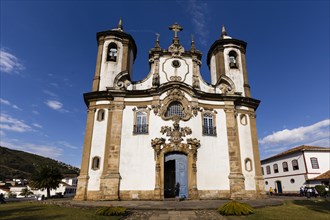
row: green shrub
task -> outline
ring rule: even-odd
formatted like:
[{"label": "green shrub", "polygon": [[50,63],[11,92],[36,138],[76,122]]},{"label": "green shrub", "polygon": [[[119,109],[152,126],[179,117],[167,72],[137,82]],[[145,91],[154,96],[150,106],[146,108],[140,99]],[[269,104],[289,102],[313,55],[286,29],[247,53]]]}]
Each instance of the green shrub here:
[{"label": "green shrub", "polygon": [[227,203],[220,207],[219,207],[217,211],[222,215],[236,215],[234,216],[248,215],[254,213],[254,210],[249,204],[243,203],[238,202],[233,200]]},{"label": "green shrub", "polygon": [[325,196],[326,194],[325,186],[323,185],[316,185],[315,188],[319,194],[321,196]]},{"label": "green shrub", "polygon": [[115,207],[117,206],[112,206],[110,207],[102,207],[97,209],[96,212],[97,215],[112,216],[122,216],[126,214],[126,210],[128,210],[124,207],[119,207],[121,206]]}]

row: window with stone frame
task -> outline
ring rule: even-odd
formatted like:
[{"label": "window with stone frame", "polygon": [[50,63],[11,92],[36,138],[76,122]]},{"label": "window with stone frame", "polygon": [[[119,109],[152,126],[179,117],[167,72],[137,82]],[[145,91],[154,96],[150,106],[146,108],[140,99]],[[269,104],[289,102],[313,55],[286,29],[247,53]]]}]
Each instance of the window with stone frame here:
[{"label": "window with stone frame", "polygon": [[203,135],[214,136],[218,135],[217,134],[216,132],[215,119],[215,114],[212,112],[204,112],[203,115],[203,125],[202,123],[203,129]]},{"label": "window with stone frame", "polygon": [[252,160],[250,158],[246,158],[245,161],[245,170],[249,172],[251,172],[253,168],[252,167]]},{"label": "window with stone frame", "polygon": [[271,171],[270,166],[266,166],[266,172],[267,174],[271,174]]},{"label": "window with stone frame", "polygon": [[134,134],[148,134],[148,112],[144,110],[139,110],[135,112],[135,121],[133,131]]},{"label": "window with stone frame", "polygon": [[283,172],[288,172],[289,171],[288,167],[288,163],[287,162],[283,162],[282,164],[283,170]]},{"label": "window with stone frame", "polygon": [[99,169],[100,167],[100,157],[96,156],[94,158],[93,156],[92,163],[92,169],[95,170]]},{"label": "window with stone frame", "polygon": [[105,117],[105,113],[104,109],[99,109],[97,113],[97,121],[103,121]]},{"label": "window with stone frame", "polygon": [[312,168],[313,169],[319,169],[318,159],[316,157],[312,157],[311,159],[310,157]]},{"label": "window with stone frame", "polygon": [[118,51],[117,44],[116,44],[112,42],[112,44],[111,42],[108,46],[107,55],[107,61],[111,61],[116,62],[117,60],[117,55]]},{"label": "window with stone frame", "polygon": [[293,170],[299,170],[298,160],[294,159],[296,160],[292,160],[292,166]]},{"label": "window with stone frame", "polygon": [[241,114],[240,117],[240,123],[245,126],[246,124],[247,126],[247,116],[245,114]]},{"label": "window with stone frame", "polygon": [[278,173],[279,172],[278,168],[278,164],[275,164],[273,165],[274,173]]},{"label": "window with stone frame", "polygon": [[171,117],[175,115],[177,115],[181,117],[185,117],[185,113],[184,113],[182,104],[181,103],[177,101],[172,101],[174,102],[171,102],[167,108],[165,115],[165,117]]}]

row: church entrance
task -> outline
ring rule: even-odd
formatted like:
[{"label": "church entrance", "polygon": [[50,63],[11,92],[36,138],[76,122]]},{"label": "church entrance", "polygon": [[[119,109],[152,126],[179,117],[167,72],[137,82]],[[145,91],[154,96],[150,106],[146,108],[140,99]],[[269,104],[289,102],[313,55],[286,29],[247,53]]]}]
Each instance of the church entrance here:
[{"label": "church entrance", "polygon": [[180,195],[179,193],[180,198],[187,198],[188,196],[188,180],[187,161],[187,157],[185,154],[179,153],[170,153],[165,155],[164,166],[164,197],[167,198],[173,198],[177,195],[175,195],[175,189],[176,183],[180,183]]}]

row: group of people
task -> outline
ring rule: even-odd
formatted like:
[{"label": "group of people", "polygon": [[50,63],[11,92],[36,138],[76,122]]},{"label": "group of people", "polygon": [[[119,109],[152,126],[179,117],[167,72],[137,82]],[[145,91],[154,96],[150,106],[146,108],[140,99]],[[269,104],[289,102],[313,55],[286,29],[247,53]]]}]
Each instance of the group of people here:
[{"label": "group of people", "polygon": [[277,190],[275,187],[274,191],[272,187],[270,187],[269,192],[269,193],[272,197],[273,194],[277,194]]},{"label": "group of people", "polygon": [[307,187],[301,186],[299,192],[300,190],[300,196],[306,196],[307,198],[316,197],[319,195],[318,191],[313,187]]}]

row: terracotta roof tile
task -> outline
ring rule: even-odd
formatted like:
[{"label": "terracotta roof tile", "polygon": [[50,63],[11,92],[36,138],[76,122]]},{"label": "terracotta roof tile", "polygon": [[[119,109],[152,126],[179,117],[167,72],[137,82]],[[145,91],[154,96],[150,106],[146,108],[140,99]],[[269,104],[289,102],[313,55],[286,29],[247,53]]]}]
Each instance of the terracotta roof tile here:
[{"label": "terracotta roof tile", "polygon": [[313,180],[321,180],[330,179],[330,170],[326,171],[328,172],[323,173],[320,175],[312,179]]},{"label": "terracotta roof tile", "polygon": [[300,145],[302,146],[295,147],[288,150],[275,155],[270,157],[263,160],[262,161],[270,160],[271,159],[286,155],[297,152],[302,151],[330,151],[330,148],[328,148],[316,146]]}]

